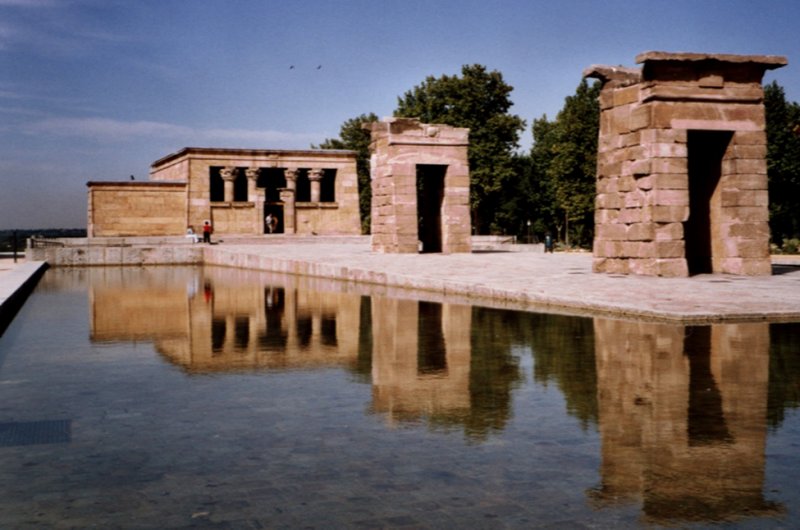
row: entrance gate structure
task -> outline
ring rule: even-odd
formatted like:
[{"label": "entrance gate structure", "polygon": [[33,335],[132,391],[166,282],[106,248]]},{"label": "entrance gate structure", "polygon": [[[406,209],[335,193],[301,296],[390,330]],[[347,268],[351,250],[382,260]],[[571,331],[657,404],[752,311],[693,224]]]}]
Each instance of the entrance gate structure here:
[{"label": "entrance gate structure", "polygon": [[469,129],[437,124],[424,124],[413,118],[387,118],[364,126],[371,131],[371,182],[372,196],[371,215],[372,251],[387,253],[416,253],[420,252],[467,253],[471,251],[471,228],[469,206],[470,182],[467,152]]},{"label": "entrance gate structure", "polygon": [[603,84],[600,96],[600,126],[597,161],[597,185],[593,271],[600,272],[678,277],[703,273],[721,273],[739,275],[770,275],[765,116],[761,81],[765,71],[787,65],[785,57],[686,53],[646,52],[635,57],[641,69],[594,65],[584,71],[584,77],[599,78]]}]

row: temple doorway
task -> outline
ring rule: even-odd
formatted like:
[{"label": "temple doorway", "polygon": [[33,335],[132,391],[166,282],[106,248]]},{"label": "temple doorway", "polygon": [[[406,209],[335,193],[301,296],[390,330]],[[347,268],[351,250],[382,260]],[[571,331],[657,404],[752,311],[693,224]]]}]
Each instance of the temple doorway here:
[{"label": "temple doorway", "polygon": [[[265,234],[273,233],[284,233],[283,203],[264,203],[264,218],[263,229]],[[273,223],[274,229],[272,230],[269,229],[267,219],[274,219]]]},{"label": "temple doorway", "polygon": [[719,247],[723,244],[721,229],[722,206],[720,181],[722,176],[723,158],[733,135],[731,131],[712,131],[690,130],[687,136],[688,152],[689,216],[684,224],[685,252],[689,275],[712,273],[716,271],[715,262],[723,257],[724,249]]},{"label": "temple doorway", "polygon": [[444,184],[447,165],[417,165],[416,175],[417,183],[417,203],[418,237],[421,244],[421,253],[435,253],[442,252],[442,226],[441,215],[444,196]]}]

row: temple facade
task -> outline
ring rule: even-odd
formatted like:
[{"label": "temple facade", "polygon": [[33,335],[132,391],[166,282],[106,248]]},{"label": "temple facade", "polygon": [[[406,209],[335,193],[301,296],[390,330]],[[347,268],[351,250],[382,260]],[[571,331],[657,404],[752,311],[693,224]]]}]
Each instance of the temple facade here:
[{"label": "temple facade", "polygon": [[[189,227],[199,234],[205,221],[211,222],[216,235],[258,235],[269,233],[320,235],[359,235],[360,231],[356,152],[341,150],[267,150],[204,148],[185,148],[152,163],[149,181],[88,182],[88,219],[87,232],[89,237],[150,236],[167,236],[184,235]],[[268,217],[275,221],[269,226]]]}]

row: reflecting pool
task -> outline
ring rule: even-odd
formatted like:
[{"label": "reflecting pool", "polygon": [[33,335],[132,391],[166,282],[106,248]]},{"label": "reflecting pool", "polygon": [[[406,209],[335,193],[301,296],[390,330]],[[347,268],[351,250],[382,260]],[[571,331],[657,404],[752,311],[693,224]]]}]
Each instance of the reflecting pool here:
[{"label": "reflecting pool", "polygon": [[0,528],[138,527],[143,528],[364,528],[699,527],[800,527],[800,325],[757,323],[695,326],[530,313],[471,306],[360,285],[224,268],[157,267],[50,269],[0,341]]}]

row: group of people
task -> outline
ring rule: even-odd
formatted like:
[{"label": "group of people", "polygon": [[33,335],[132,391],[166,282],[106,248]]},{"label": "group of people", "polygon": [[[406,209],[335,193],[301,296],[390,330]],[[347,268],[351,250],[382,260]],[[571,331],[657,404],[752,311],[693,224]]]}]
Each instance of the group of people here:
[{"label": "group of people", "polygon": [[[203,225],[202,230],[202,239],[204,243],[211,244],[211,236],[213,229],[210,221],[206,220]],[[186,237],[191,239],[193,243],[197,243],[200,241],[200,237],[194,231],[193,226],[188,226],[186,233]]]},{"label": "group of people", "polygon": [[[210,221],[205,220],[202,229],[202,242],[210,244],[211,242],[211,236],[213,229]],[[278,221],[277,217],[273,216],[272,214],[268,214],[265,219],[265,225],[268,233],[275,233],[277,229]],[[200,236],[194,232],[193,226],[188,226],[186,233],[186,237],[191,238],[193,243],[196,243],[200,242]]]}]

